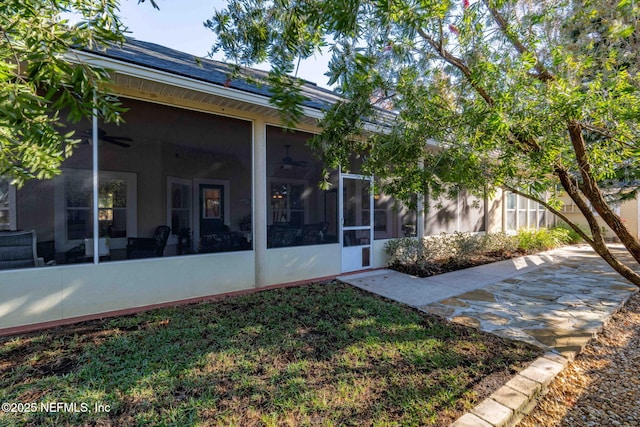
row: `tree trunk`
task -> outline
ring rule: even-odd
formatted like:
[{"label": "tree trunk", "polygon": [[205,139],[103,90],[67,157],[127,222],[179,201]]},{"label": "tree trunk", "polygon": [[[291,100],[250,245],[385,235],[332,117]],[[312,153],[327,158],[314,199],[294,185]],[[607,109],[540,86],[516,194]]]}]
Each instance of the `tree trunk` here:
[{"label": "tree trunk", "polygon": [[603,258],[614,270],[638,287],[640,287],[640,275],[617,259],[610,251],[605,242],[599,225],[595,217],[588,204],[581,197],[577,184],[564,168],[557,167],[555,173],[559,178],[564,189],[581,211],[588,223],[593,238],[588,242],[595,252]]},{"label": "tree trunk", "polygon": [[579,185],[580,190],[592,205],[595,210],[616,235],[638,263],[640,263],[640,243],[636,237],[631,234],[619,216],[615,214],[605,200],[591,172],[591,166],[589,163],[586,152],[586,147],[582,132],[581,124],[571,121],[568,127],[570,138],[573,145],[581,176],[583,181]]}]

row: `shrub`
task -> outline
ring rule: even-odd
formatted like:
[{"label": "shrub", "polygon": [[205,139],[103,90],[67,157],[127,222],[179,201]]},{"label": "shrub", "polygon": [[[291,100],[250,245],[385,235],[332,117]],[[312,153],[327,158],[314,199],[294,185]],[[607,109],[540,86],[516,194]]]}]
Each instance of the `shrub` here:
[{"label": "shrub", "polygon": [[436,262],[447,262],[453,260],[460,262],[465,260],[474,255],[489,252],[502,254],[506,252],[513,252],[517,247],[512,239],[503,233],[497,233],[497,236],[457,232],[452,234],[443,233],[438,236],[429,236],[422,240],[411,238],[392,239],[385,244],[385,251],[389,258],[389,265],[397,264],[406,265],[412,264],[423,265]]},{"label": "shrub", "polygon": [[518,242],[516,236],[510,235],[503,232],[491,233],[483,235],[483,253],[492,254],[500,256],[510,255],[518,250]]},{"label": "shrub", "polygon": [[464,263],[474,256],[485,254],[496,257],[509,257],[519,251],[530,252],[550,249],[575,242],[576,233],[562,227],[551,229],[521,230],[515,235],[509,235],[505,233],[477,234],[458,232],[450,234],[443,233],[438,236],[429,236],[422,240],[414,238],[399,238],[388,241],[385,246],[385,251],[389,258],[389,265],[412,265],[422,268],[429,264],[453,262],[458,263]]},{"label": "shrub", "polygon": [[527,252],[552,249],[572,242],[570,234],[568,230],[563,228],[559,228],[547,229],[544,228],[536,230],[520,230],[517,235],[519,249]]},{"label": "shrub", "polygon": [[418,262],[418,256],[420,243],[419,239],[402,237],[402,238],[392,239],[385,243],[384,251],[388,256],[388,263],[391,265],[395,264],[408,265]]},{"label": "shrub", "polygon": [[[555,230],[562,230],[566,231],[566,239],[567,237],[566,244],[575,244],[583,242],[582,238],[575,230],[564,223],[562,223],[559,225],[552,229]],[[592,234],[583,227],[579,227],[588,235]]]}]

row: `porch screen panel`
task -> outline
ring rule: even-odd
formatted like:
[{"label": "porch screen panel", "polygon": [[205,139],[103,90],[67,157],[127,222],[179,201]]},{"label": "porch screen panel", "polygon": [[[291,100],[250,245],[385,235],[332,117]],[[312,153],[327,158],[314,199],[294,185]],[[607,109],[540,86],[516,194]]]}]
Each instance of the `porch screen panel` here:
[{"label": "porch screen panel", "polygon": [[376,194],[374,197],[374,239],[378,240],[402,237],[412,237],[416,236],[417,224],[417,215],[415,210],[411,209],[405,204],[393,197],[383,194]]},{"label": "porch screen panel", "polygon": [[474,196],[465,192],[461,192],[459,199],[459,232],[480,232],[485,231],[484,198]]},{"label": "porch screen panel", "polygon": [[298,131],[292,132],[273,126],[267,126],[267,247],[273,248],[320,244],[337,242],[337,192],[320,190],[318,184],[322,179],[322,166],[306,143],[314,135]]}]

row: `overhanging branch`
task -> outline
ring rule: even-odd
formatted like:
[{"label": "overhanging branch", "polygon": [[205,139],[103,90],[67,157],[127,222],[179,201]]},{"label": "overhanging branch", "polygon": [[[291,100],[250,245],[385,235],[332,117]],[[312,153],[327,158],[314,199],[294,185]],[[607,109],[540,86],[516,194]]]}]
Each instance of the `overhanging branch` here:
[{"label": "overhanging branch", "polygon": [[543,206],[549,211],[555,215],[560,218],[578,234],[581,238],[585,240],[588,244],[593,245],[593,240],[579,227],[567,218],[566,216],[543,200],[537,198],[511,187],[505,185],[506,189],[515,194],[519,195],[535,202],[539,203]]}]

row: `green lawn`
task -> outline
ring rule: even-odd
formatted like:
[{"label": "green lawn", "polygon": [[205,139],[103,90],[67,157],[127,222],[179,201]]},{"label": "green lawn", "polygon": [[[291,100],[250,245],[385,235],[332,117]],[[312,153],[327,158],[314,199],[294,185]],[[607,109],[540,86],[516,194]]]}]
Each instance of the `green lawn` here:
[{"label": "green lawn", "polygon": [[[266,291],[219,301],[151,311],[137,315],[84,323],[0,340],[0,402],[36,404],[36,413],[0,413],[0,425],[141,425],[239,425],[295,425],[341,426],[346,425],[446,425],[485,396],[475,391],[493,375],[512,373],[540,353],[533,348],[503,340],[429,316],[338,283],[330,283]],[[95,412],[95,404],[109,405],[109,412]],[[58,412],[44,412],[41,404],[51,404]],[[76,403],[76,408],[57,405]]]}]

